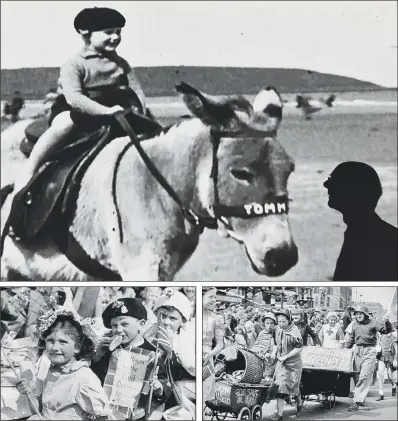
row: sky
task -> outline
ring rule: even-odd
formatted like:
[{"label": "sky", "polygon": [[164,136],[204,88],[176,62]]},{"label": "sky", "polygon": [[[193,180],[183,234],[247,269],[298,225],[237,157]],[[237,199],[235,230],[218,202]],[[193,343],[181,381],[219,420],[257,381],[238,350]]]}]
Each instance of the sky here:
[{"label": "sky", "polygon": [[395,291],[396,287],[353,287],[352,292],[352,300],[354,301],[358,300],[359,302],[361,299],[360,295],[362,294],[362,302],[378,302],[383,305],[384,309],[388,309]]},{"label": "sky", "polygon": [[134,66],[194,65],[301,68],[352,77],[388,86],[397,86],[397,2],[393,1],[307,1],[254,1],[110,1],[106,2],[70,1],[1,1],[1,68],[59,66],[80,49],[81,39],[72,26],[74,17],[83,7],[104,6],[113,7],[125,15],[127,23],[123,31],[123,40],[118,52]]}]

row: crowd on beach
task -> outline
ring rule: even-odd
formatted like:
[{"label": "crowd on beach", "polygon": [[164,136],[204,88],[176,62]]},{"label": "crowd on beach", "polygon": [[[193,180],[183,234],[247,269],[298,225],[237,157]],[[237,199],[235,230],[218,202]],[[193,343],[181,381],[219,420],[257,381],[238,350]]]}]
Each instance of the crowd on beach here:
[{"label": "crowd on beach", "polygon": [[[13,344],[18,339],[29,339],[31,344],[30,355],[33,363],[30,378],[16,371],[16,384],[19,394],[29,396],[32,415],[29,419],[102,419],[181,419],[195,419],[195,349],[187,344],[195,344],[195,288],[125,287],[26,287],[20,288],[1,288],[1,301],[2,370],[12,366]],[[146,361],[145,374],[138,380],[141,384],[129,407],[110,399],[115,393],[113,381],[115,376],[123,375],[117,367],[121,361],[129,361],[130,356],[132,365],[129,380],[137,368],[133,366],[133,361]],[[123,387],[130,387],[127,381]]]},{"label": "crowd on beach", "polygon": [[302,400],[300,385],[303,367],[301,353],[304,346],[316,346],[339,349],[352,349],[353,376],[351,380],[350,393],[352,401],[348,411],[356,411],[360,406],[364,406],[370,387],[377,382],[379,389],[379,400],[384,400],[385,377],[386,373],[392,388],[392,395],[396,396],[397,380],[397,323],[386,317],[382,320],[376,319],[366,306],[360,305],[356,307],[348,306],[344,312],[326,311],[305,308],[297,304],[286,308],[273,308],[269,305],[254,303],[252,299],[240,304],[227,304],[216,301],[216,288],[203,289],[203,356],[204,372],[204,402],[214,399],[217,381],[220,377],[225,366],[221,363],[236,358],[236,349],[248,349],[263,359],[263,381],[270,382],[273,378],[278,386],[277,407],[273,419],[282,419],[285,402],[295,398],[298,417],[302,410]]}]

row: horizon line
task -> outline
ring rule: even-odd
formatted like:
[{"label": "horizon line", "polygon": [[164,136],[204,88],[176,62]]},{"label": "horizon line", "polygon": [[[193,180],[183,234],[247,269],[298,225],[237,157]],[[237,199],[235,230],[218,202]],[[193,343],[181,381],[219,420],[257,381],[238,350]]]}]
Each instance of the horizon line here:
[{"label": "horizon line", "polygon": [[[381,88],[388,89],[394,89],[398,88],[398,86],[393,86],[383,85],[379,83],[372,82],[367,80],[359,79],[357,77],[344,75],[335,73],[327,73],[316,70],[306,68],[294,67],[274,67],[252,66],[221,65],[207,65],[199,64],[195,65],[177,64],[166,64],[164,65],[140,65],[134,66],[134,69],[139,68],[161,68],[170,67],[211,68],[223,68],[246,69],[260,69],[267,70],[265,69],[292,70],[297,70],[301,71],[321,74],[341,77],[355,80],[360,82],[367,83],[374,85]],[[44,68],[59,69],[59,66],[52,66],[34,66],[12,67],[5,67],[7,68],[0,67],[0,70],[12,70],[35,69],[40,69]]]}]

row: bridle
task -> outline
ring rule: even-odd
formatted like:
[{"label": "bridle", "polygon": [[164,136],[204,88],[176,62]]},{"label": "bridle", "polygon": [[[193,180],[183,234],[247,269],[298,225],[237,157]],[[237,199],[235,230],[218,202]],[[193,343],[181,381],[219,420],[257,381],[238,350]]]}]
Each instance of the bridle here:
[{"label": "bridle", "polygon": [[[254,203],[243,205],[233,206],[225,205],[220,202],[218,184],[219,172],[218,157],[217,155],[222,138],[227,138],[236,137],[236,133],[226,131],[219,129],[211,129],[210,136],[212,147],[212,164],[210,176],[213,182],[214,199],[212,205],[207,209],[210,215],[201,215],[185,205],[173,188],[167,181],[150,159],[142,147],[137,136],[125,117],[123,112],[114,116],[115,118],[130,138],[130,142],[123,150],[119,156],[119,160],[129,147],[134,146],[148,169],[157,181],[179,207],[186,221],[203,232],[204,228],[213,229],[217,229],[221,228],[227,235],[239,242],[243,242],[233,230],[228,218],[234,217],[244,219],[250,219],[273,214],[288,214],[289,209],[287,197],[281,201],[268,202],[264,204]],[[118,216],[120,241],[123,242],[123,232],[120,215],[116,205]],[[250,133],[250,137],[266,137],[265,133],[260,131],[255,131]],[[276,132],[268,132],[269,137],[273,137]],[[116,173],[113,184],[116,185]]]}]

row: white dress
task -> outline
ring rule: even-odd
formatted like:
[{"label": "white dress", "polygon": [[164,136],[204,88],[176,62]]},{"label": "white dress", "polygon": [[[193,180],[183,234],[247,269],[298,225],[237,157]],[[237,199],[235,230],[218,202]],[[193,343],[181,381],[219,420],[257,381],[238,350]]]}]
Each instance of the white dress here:
[{"label": "white dress", "polygon": [[341,328],[339,324],[336,323],[334,326],[330,326],[329,324],[323,325],[320,333],[320,337],[324,339],[323,340],[322,346],[326,348],[332,348],[336,349],[340,348],[341,343],[344,339],[343,333]]}]

